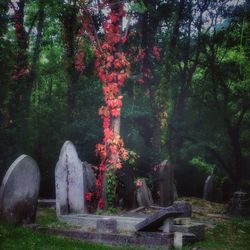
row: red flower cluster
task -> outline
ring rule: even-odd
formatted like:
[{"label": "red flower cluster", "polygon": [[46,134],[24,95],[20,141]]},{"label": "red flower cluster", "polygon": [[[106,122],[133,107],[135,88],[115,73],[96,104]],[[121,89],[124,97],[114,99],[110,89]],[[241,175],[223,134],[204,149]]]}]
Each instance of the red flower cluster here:
[{"label": "red flower cluster", "polygon": [[89,202],[91,202],[93,198],[93,193],[89,192],[86,192],[85,195],[85,200]]},{"label": "red flower cluster", "polygon": [[137,179],[136,182],[136,187],[139,188],[143,186],[143,182],[142,179]]}]

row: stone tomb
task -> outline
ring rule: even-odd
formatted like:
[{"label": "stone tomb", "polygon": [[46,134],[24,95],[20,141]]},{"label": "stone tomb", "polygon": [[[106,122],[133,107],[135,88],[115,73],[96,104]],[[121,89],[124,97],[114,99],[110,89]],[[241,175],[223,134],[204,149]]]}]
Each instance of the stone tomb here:
[{"label": "stone tomb", "polygon": [[56,198],[56,211],[57,215],[70,214],[82,214],[86,211],[85,206],[85,202],[84,197],[86,184],[84,184],[84,179],[82,162],[78,157],[78,155],[74,145],[70,141],[66,141],[63,146],[60,153],[59,159],[56,166],[55,173]]},{"label": "stone tomb", "polygon": [[1,220],[11,223],[20,224],[26,224],[35,222],[37,204],[40,184],[40,174],[39,169],[36,162],[30,157],[26,155],[22,155],[16,159],[9,168],[4,177],[2,183],[0,190],[0,214]]},{"label": "stone tomb", "polygon": [[[204,225],[197,225],[190,220],[190,218],[185,218],[191,216],[191,205],[187,203],[179,202],[170,207],[157,207],[157,208],[157,212],[150,216],[146,214],[135,215],[134,213],[118,216],[97,215],[89,214],[63,215],[57,216],[59,220],[67,223],[80,226],[81,236],[79,234],[80,239],[90,240],[94,240],[98,239],[102,242],[109,242],[123,244],[123,241],[126,237],[126,243],[131,242],[131,244],[148,244],[153,246],[162,245],[167,248],[173,245],[174,237],[174,232],[178,232],[181,237],[174,239],[182,245],[183,244],[190,243],[203,238],[202,235],[204,231]],[[172,220],[169,230],[164,230],[167,220]],[[173,218],[177,216],[184,216],[174,221]],[[151,235],[155,240],[150,239]],[[151,206],[154,210],[156,207]],[[164,242],[160,240],[164,238]],[[199,226],[199,233],[197,226]]]}]

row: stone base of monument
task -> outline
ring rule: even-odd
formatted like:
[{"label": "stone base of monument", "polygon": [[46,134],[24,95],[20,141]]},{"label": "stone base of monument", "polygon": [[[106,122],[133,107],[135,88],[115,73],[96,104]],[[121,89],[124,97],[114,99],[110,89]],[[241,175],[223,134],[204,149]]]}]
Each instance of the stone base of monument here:
[{"label": "stone base of monument", "polygon": [[97,226],[100,225],[101,221],[106,221],[115,220],[117,224],[116,227],[118,232],[134,232],[136,231],[135,226],[137,224],[145,219],[145,218],[128,217],[118,216],[106,216],[102,215],[84,214],[79,214],[75,215],[62,215],[58,216],[58,219],[63,222],[67,223],[81,226],[83,230],[89,231],[90,230],[97,230]]},{"label": "stone base of monument", "polygon": [[117,233],[117,220],[112,218],[107,218],[103,219],[98,219],[96,222],[96,231],[99,233]]},{"label": "stone base of monument", "polygon": [[191,224],[185,225],[173,225],[173,226],[172,230],[175,232],[180,232],[184,234],[190,235],[194,235],[196,239],[196,241],[203,240],[205,237],[205,226],[204,224],[192,222]]},{"label": "stone base of monument", "polygon": [[107,233],[87,232],[80,230],[68,230],[56,228],[44,227],[38,226],[33,228],[34,231],[50,234],[52,234],[79,240],[90,241],[109,244],[114,245],[138,245],[150,247],[157,246],[162,246],[166,249],[170,249],[173,245],[173,233],[147,232],[139,232],[132,234],[115,234]]}]

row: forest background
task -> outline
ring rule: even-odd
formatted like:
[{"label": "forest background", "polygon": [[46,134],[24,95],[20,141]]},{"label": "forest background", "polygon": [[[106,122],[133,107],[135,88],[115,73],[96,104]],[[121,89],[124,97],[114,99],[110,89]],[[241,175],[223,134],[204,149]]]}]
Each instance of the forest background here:
[{"label": "forest background", "polygon": [[[155,166],[165,159],[169,160],[175,169],[175,180],[179,196],[202,196],[204,182],[207,175],[214,175],[217,187],[221,190],[218,200],[227,200],[231,192],[239,188],[250,191],[250,86],[250,1],[167,0],[139,0],[137,1],[125,1],[127,13],[123,26],[127,37],[123,49],[131,66],[129,76],[122,88],[123,104],[121,112],[121,134],[128,153],[128,160],[124,162],[120,174],[121,180],[126,183],[125,171],[132,171],[134,178],[144,177],[153,191],[157,186]],[[102,122],[97,112],[104,102],[102,86],[96,73],[95,54],[92,41],[86,36],[79,40],[79,31],[82,27],[81,10],[84,6],[98,36],[102,38],[102,19],[105,14],[103,7],[98,0],[83,1],[71,0],[20,0],[14,1],[0,0],[0,180],[14,159],[22,153],[32,156],[38,163],[42,174],[41,197],[54,197],[54,171],[60,149],[65,140],[70,140],[76,145],[80,158],[94,165],[98,165],[99,161],[94,148],[103,138]],[[153,193],[157,200],[157,191]]]}]

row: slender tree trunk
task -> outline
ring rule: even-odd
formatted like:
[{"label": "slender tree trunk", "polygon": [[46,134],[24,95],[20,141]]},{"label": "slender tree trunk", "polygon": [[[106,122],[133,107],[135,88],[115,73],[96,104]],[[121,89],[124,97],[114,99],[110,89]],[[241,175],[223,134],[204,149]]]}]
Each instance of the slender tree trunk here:
[{"label": "slender tree trunk", "polygon": [[[76,36],[78,28],[77,25],[77,9],[75,5],[75,4],[72,6],[67,6],[62,20],[64,29],[64,40],[65,48],[66,54],[65,52],[66,57],[65,68],[68,75],[68,89],[67,93],[68,107],[68,122],[70,125],[73,121],[75,117],[76,113],[76,89],[77,83],[79,79],[79,74],[75,68],[76,41]],[[69,137],[73,136],[71,135],[73,134],[69,133]]]},{"label": "slender tree trunk", "polygon": [[38,19],[37,32],[34,50],[33,51],[32,61],[29,79],[29,89],[31,90],[33,86],[34,81],[36,78],[37,65],[39,58],[40,54],[44,28],[45,14],[44,10],[45,6],[44,0],[40,0],[39,2]]},{"label": "slender tree trunk", "polygon": [[240,183],[244,178],[243,163],[243,159],[241,146],[240,139],[240,132],[238,128],[234,128],[230,126],[227,123],[227,129],[228,135],[230,139],[233,152],[234,160],[235,158],[234,168],[235,180],[237,188],[240,188]]},{"label": "slender tree trunk", "polygon": [[[5,77],[6,73],[4,72],[7,72],[8,68],[5,62],[4,61],[5,58],[1,55],[4,55],[4,47],[3,49],[1,45],[0,52],[1,56],[0,61],[0,66],[1,64],[0,71],[0,112],[0,116],[3,115],[4,111],[4,102],[7,95],[8,86],[7,85],[7,77]],[[4,42],[4,36],[6,35],[7,31],[7,23],[8,25],[7,18],[8,7],[8,3],[6,0],[6,2],[1,4],[0,15],[1,22],[0,25],[0,44],[3,40]],[[1,123],[2,121],[0,119],[0,129],[1,127]]]}]

